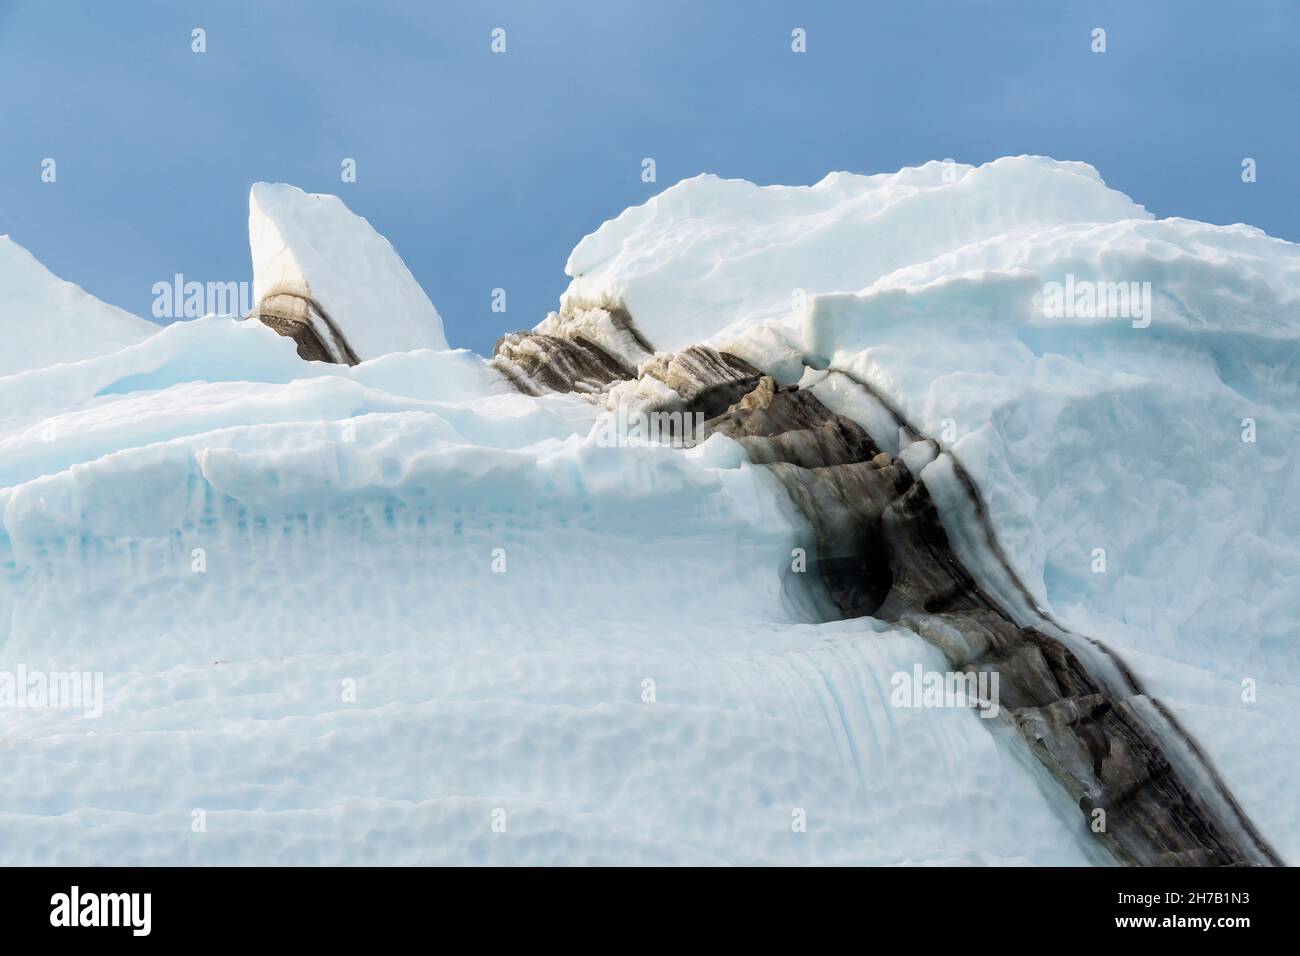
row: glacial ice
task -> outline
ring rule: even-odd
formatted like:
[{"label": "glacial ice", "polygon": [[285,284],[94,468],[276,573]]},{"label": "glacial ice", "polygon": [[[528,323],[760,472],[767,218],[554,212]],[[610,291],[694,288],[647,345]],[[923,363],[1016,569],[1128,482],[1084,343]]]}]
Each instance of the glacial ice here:
[{"label": "glacial ice", "polygon": [[249,195],[249,229],[253,263],[255,301],[261,302],[268,294],[285,293],[313,299],[321,306],[362,361],[395,352],[448,348],[440,315],[389,242],[334,195],[309,194],[287,184],[256,183]]},{"label": "glacial ice", "polygon": [[8,236],[0,237],[0,377],[26,370],[110,353],[144,339],[157,330],[157,325],[94,298],[72,283],[57,278],[26,250]]},{"label": "glacial ice", "polygon": [[[790,556],[806,530],[782,487],[720,433],[690,454],[667,446],[602,447],[599,397],[521,394],[483,358],[447,348],[437,313],[386,242],[335,199],[259,184],[249,199],[257,298],[280,283],[309,288],[366,361],[352,367],[307,362],[261,322],[210,317],[112,341],[96,353],[61,352],[27,324],[5,324],[17,366],[0,368],[0,667],[104,672],[104,714],[0,707],[11,785],[0,797],[2,863],[1105,863],[1063,794],[1008,730],[967,710],[890,707],[890,674],[947,667],[938,651],[909,630],[870,619],[810,624]],[[1084,165],[1019,156],[976,168],[935,163],[885,176],[831,175],[813,187],[763,187],[705,176],[683,182],[598,228],[569,257],[572,284],[546,328],[576,321],[641,361],[643,348],[610,318],[623,307],[653,350],[710,341],[813,393],[898,452],[898,439],[847,376],[867,382],[950,455],[905,457],[928,481],[964,558],[997,588],[999,571],[956,499],[951,454],[976,478],[1002,551],[1038,602],[1064,623],[1113,647],[1177,714],[1283,858],[1300,857],[1296,621],[1300,617],[1297,248],[1249,228],[1155,219]],[[1044,316],[1043,287],[1069,273],[1084,281],[1151,281],[1152,322]],[[123,323],[107,306],[93,313],[107,330]],[[1242,442],[1242,419],[1255,419],[1256,442]],[[1106,572],[1092,572],[1095,548],[1105,548]]]}]

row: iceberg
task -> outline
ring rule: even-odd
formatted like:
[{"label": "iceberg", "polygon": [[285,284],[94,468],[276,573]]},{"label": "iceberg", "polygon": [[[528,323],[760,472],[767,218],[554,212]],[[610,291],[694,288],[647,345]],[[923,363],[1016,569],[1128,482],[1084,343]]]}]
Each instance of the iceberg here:
[{"label": "iceberg", "polygon": [[[763,186],[706,176],[684,181],[604,224],[574,249],[560,306],[534,328],[504,335],[491,357],[448,348],[437,312],[385,239],[336,199],[258,183],[249,197],[256,314],[185,321],[72,360],[53,351],[0,380],[0,729],[14,785],[0,795],[0,860],[6,863],[309,864],[1272,864],[1300,859],[1300,835],[1287,796],[1300,784],[1298,466],[1300,248],[1250,228],[1154,218],[1083,164],[1013,156],[979,167],[937,162],[879,177],[834,173],[812,187]],[[650,417],[692,426],[646,439],[625,424]],[[89,675],[76,699],[51,692],[70,673]]]}]

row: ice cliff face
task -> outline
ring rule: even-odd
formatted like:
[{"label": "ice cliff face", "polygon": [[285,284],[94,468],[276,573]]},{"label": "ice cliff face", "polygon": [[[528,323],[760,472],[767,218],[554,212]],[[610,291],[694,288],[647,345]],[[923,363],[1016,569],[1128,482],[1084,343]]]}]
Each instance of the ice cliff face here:
[{"label": "ice cliff face", "polygon": [[1050,615],[1037,607],[996,546],[979,492],[962,466],[953,464],[966,497],[963,510],[990,535],[985,559],[1011,578],[1024,602],[1002,602],[990,595],[956,555],[922,474],[943,450],[939,442],[921,436],[865,386],[850,380],[905,446],[897,457],[884,452],[860,425],[828,410],[809,389],[780,385],[733,355],[696,346],[645,366],[644,373],[672,390],[676,399],[659,404],[704,419],[699,438],[721,433],[741,444],[751,462],[772,470],[813,528],[806,547],[815,555],[814,580],[823,587],[831,613],[853,620],[870,616],[920,634],[945,656],[949,665],[993,688],[990,695],[1090,821],[1101,820],[1097,838],[1121,861],[1147,865],[1261,865],[1281,862],[1182,727],[1109,649],[1062,629]]},{"label": "ice cliff face", "polygon": [[[4,862],[967,863],[1271,863],[1300,855],[1289,799],[1300,777],[1296,738],[1297,412],[1296,248],[1247,228],[1153,219],[1084,165],[1017,157],[976,168],[935,164],[878,178],[835,174],[807,189],[691,179],[605,224],[575,248],[562,307],[533,330],[504,336],[490,361],[446,348],[437,314],[388,244],[336,200],[260,184],[249,199],[259,320],[197,319],[82,362],[0,377],[0,705],[6,672],[101,673],[100,711],[2,705],[0,724],[15,785],[0,800]],[[998,680],[995,709],[900,699],[898,676],[959,670]],[[676,415],[661,442],[630,441],[624,426],[640,412]],[[1087,309],[1084,291],[1138,282],[1124,308]]]}]

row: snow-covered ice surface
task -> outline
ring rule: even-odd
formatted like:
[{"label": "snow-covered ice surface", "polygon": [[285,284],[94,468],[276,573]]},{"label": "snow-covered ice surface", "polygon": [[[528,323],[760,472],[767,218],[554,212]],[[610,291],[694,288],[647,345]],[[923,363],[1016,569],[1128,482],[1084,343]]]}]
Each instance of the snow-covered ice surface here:
[{"label": "snow-covered ice surface", "polygon": [[309,194],[292,185],[256,183],[249,192],[249,227],[254,276],[254,296],[259,302],[270,293],[290,293],[316,299],[361,360],[396,352],[448,348],[440,315],[389,242],[334,195]]},{"label": "snow-covered ice surface", "polygon": [[116,351],[150,336],[158,327],[152,323],[96,299],[77,286],[55,276],[26,250],[7,236],[0,236],[0,376],[62,362],[68,362]]},{"label": "snow-covered ice surface", "polygon": [[[104,713],[0,707],[0,738],[11,784],[0,792],[0,863],[1100,863],[1077,811],[1012,733],[968,709],[890,707],[892,673],[946,669],[941,654],[911,632],[867,619],[818,625],[805,622],[790,549],[807,535],[782,486],[720,434],[692,455],[669,447],[604,447],[593,437],[598,405],[577,396],[522,396],[477,355],[445,349],[437,314],[386,243],[334,199],[257,186],[250,221],[259,296],[275,281],[305,281],[366,361],[353,368],[300,361],[291,342],[257,322],[212,318],[180,323],[96,357],[41,353],[34,370],[0,378],[0,671],[102,671]],[[623,305],[655,349],[713,341],[790,381],[805,376],[805,364],[844,370],[872,385],[918,427],[945,440],[978,481],[1008,559],[1038,600],[1065,623],[1116,648],[1200,742],[1262,832],[1288,861],[1300,858],[1293,794],[1300,783],[1299,549],[1297,248],[1249,229],[1152,218],[1084,165],[1014,157],[978,168],[933,164],[887,176],[832,175],[814,187],[763,187],[706,177],[686,181],[604,225],[574,250],[562,314]],[[1154,320],[1045,318],[1042,288],[1069,273],[1082,280],[1151,281]],[[924,471],[968,563],[994,573],[963,521],[943,455]],[[880,429],[846,378],[828,374],[814,389],[827,405]],[[1259,682],[1254,703],[1241,701],[1242,679]],[[1257,441],[1242,442],[1242,418],[1255,419]],[[1094,548],[1106,548],[1106,573],[1093,573]]]},{"label": "snow-covered ice surface", "polygon": [[1024,244],[1042,226],[1075,222],[1110,222],[1151,216],[1124,195],[1105,188],[1091,166],[1020,156],[978,167],[935,162],[889,174],[865,176],[836,172],[811,187],[767,186],[703,175],[681,182],[607,222],[576,245],[565,270],[573,278],[562,299],[566,306],[599,306],[611,301],[625,306],[655,348],[672,351],[703,341],[727,342],[729,334],[767,319],[802,313],[807,294],[859,290],[885,275],[985,240]]}]

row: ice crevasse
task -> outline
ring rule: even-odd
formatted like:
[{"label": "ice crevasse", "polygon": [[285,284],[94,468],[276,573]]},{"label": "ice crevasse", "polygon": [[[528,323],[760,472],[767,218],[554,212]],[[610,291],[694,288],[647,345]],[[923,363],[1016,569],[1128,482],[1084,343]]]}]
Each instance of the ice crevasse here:
[{"label": "ice crevasse", "polygon": [[[1155,219],[1082,164],[1016,156],[978,167],[934,163],[878,177],[835,173],[812,187],[764,187],[706,176],[684,181],[602,225],[569,256],[571,283],[556,312],[491,360],[448,348],[437,312],[389,244],[337,200],[259,184],[250,195],[250,230],[260,321],[214,316],[156,330],[86,296],[57,313],[103,336],[63,355],[38,333],[61,284],[27,255],[0,295],[9,364],[0,366],[0,704],[6,672],[102,674],[102,708],[0,706],[12,785],[0,799],[0,858],[9,863],[1082,863],[1114,862],[1051,769],[1010,725],[965,708],[895,706],[893,676],[950,667],[934,641],[900,619],[817,615],[816,584],[792,569],[792,551],[818,539],[779,475],[721,430],[693,448],[602,443],[600,425],[619,403],[667,408],[690,398],[663,366],[692,345],[733,357],[854,423],[925,482],[961,561],[989,595],[1032,608],[1107,647],[1171,713],[1279,860],[1295,860],[1300,609],[1297,247],[1247,227]],[[1138,284],[1123,314],[1047,303],[1067,282],[1072,291]],[[959,470],[978,487],[982,511],[962,499]]]}]

